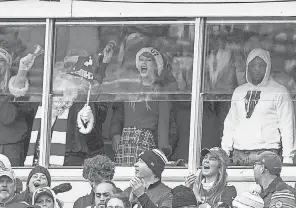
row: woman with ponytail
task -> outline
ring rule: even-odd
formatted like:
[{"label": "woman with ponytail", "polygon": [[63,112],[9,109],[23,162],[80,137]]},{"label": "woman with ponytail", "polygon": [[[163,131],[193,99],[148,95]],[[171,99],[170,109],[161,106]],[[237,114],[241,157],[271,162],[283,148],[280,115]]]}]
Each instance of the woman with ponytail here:
[{"label": "woman with ponytail", "polygon": [[204,149],[201,151],[201,155],[203,158],[201,171],[197,175],[191,174],[186,178],[185,183],[186,186],[192,188],[198,202],[200,208],[205,208],[228,207],[232,207],[232,202],[237,194],[236,190],[234,186],[227,186],[227,174],[226,170],[228,165],[229,159],[225,151],[218,147],[216,147],[209,149]]}]

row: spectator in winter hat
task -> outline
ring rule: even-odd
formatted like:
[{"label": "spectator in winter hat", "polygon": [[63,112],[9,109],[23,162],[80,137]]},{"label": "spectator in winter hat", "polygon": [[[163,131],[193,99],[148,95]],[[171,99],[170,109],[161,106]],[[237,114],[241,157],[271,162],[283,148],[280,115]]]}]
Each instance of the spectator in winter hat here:
[{"label": "spectator in winter hat", "polygon": [[100,155],[91,158],[89,158],[84,161],[83,170],[83,177],[88,180],[92,190],[90,194],[81,197],[76,200],[74,204],[74,208],[85,208],[89,206],[95,206],[95,194],[94,190],[97,185],[104,181],[111,181],[113,178],[115,171],[115,166],[114,164],[109,157]]},{"label": "spectator in winter hat", "polygon": [[26,137],[28,129],[26,121],[26,114],[30,114],[34,104],[27,102],[19,102],[23,100],[29,88],[29,82],[27,78],[27,73],[34,64],[34,60],[32,61],[33,54],[29,54],[20,60],[18,72],[15,76],[11,76],[12,58],[12,52],[6,48],[0,47],[0,91],[1,95],[0,100],[1,109],[0,116],[0,125],[1,133],[0,137],[1,143],[1,153],[6,155],[9,159],[13,167],[14,166],[21,166],[24,159],[24,144]]},{"label": "spectator in winter hat", "polygon": [[[234,208],[263,208],[264,206],[264,202],[262,198],[260,197],[261,187],[258,185],[254,185],[247,191],[240,194],[234,199],[232,204]],[[251,190],[252,189],[254,190]]]},{"label": "spectator in winter hat", "polygon": [[170,119],[171,103],[167,101],[158,102],[152,101],[161,99],[166,101],[167,97],[162,98],[154,92],[157,92],[164,87],[158,81],[169,65],[165,64],[162,54],[154,48],[151,47],[143,48],[138,51],[135,58],[136,65],[142,82],[138,85],[134,85],[138,93],[132,97],[127,99],[131,102],[117,103],[113,104],[113,113],[110,128],[110,136],[113,140],[113,148],[116,153],[115,159],[117,164],[123,166],[133,166],[138,160],[138,155],[145,150],[151,150],[157,147],[163,151],[168,156],[172,154],[172,149],[169,143],[169,123]]},{"label": "spectator in winter hat", "polygon": [[130,180],[130,187],[126,189],[123,193],[125,196],[129,197],[130,202],[134,205],[135,203],[144,208],[154,208],[158,207],[167,208],[172,208],[172,201],[173,197],[170,188],[161,182],[161,176],[164,169],[166,163],[168,162],[166,157],[163,152],[158,149],[154,149],[152,150],[148,150],[140,154],[138,161],[135,165],[135,177]]},{"label": "spectator in winter hat", "polygon": [[30,204],[32,203],[32,196],[35,190],[42,187],[50,187],[51,185],[51,177],[49,171],[45,168],[41,166],[35,166],[30,172],[28,176],[26,186],[26,190],[21,193],[23,200]]},{"label": "spectator in winter hat", "polygon": [[271,198],[271,202],[269,208],[296,208],[296,204],[294,195],[291,191],[286,189],[286,190],[277,191],[273,194]]},{"label": "spectator in winter hat", "polygon": [[197,201],[192,189],[182,185],[178,186],[173,189],[172,190],[173,197],[172,208],[185,208],[189,207],[192,208],[196,208],[197,206]]},{"label": "spectator in winter hat", "polygon": [[284,182],[280,176],[280,175],[282,168],[282,163],[280,157],[276,154],[272,152],[268,151],[265,151],[258,156],[254,165],[254,170],[253,168],[255,180],[262,188],[263,189],[260,195],[261,197],[264,201],[264,207],[269,207],[271,201],[271,197],[272,195],[276,190],[278,186],[283,186],[288,189],[292,189],[292,187],[291,187]]},{"label": "spectator in winter hat", "polygon": [[34,205],[38,205],[42,208],[62,208],[63,206],[62,202],[58,200],[53,190],[48,187],[41,187],[43,188],[39,188],[34,191],[32,199],[32,204]]},{"label": "spectator in winter hat", "polygon": [[192,188],[197,200],[199,206],[208,207],[216,207],[222,203],[232,207],[232,200],[237,194],[235,187],[227,185],[227,174],[226,169],[229,163],[229,159],[227,153],[222,149],[218,147],[215,147],[210,149],[203,149],[201,152],[201,156],[203,157],[202,164],[202,168],[200,172],[197,176],[194,174],[190,174],[185,180],[185,186]]}]

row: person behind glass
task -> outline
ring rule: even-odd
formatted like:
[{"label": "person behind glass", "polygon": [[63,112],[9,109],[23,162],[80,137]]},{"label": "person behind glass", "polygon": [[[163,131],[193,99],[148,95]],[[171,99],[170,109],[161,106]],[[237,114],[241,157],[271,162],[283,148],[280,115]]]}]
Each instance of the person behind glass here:
[{"label": "person behind glass", "polygon": [[130,202],[134,205],[138,205],[138,207],[147,208],[157,208],[155,207],[164,208],[171,208],[172,204],[173,196],[169,187],[162,183],[161,178],[162,173],[164,169],[165,165],[168,161],[166,157],[163,152],[158,149],[154,149],[152,150],[147,150],[139,155],[138,162],[134,164],[135,170],[135,176],[130,181],[130,187],[123,191],[123,195],[129,197]]},{"label": "person behind glass", "polygon": [[233,154],[232,158],[235,165],[252,165],[256,156],[266,150],[274,152],[283,157],[283,163],[293,163],[294,137],[294,112],[292,100],[286,88],[274,81],[270,75],[271,69],[271,61],[269,51],[258,48],[252,50],[249,54],[247,60],[247,67],[246,75],[247,83],[236,88],[232,96],[231,107],[224,122],[224,130],[221,145],[228,155]]},{"label": "person behind glass", "polygon": [[2,165],[0,167],[0,205],[1,207],[10,208],[23,208],[27,207],[28,204],[24,201],[23,201],[21,196],[19,194],[15,193],[16,187],[16,180],[15,174],[13,170]]},{"label": "person behind glass", "polygon": [[78,208],[95,207],[95,190],[94,190],[96,186],[97,185],[104,181],[111,181],[113,178],[115,171],[115,167],[111,159],[106,156],[97,155],[96,157],[86,159],[84,162],[83,167],[83,176],[89,183],[91,187],[91,193],[87,195],[81,197],[77,199],[74,203],[74,204],[73,208]]},{"label": "person behind glass", "polygon": [[48,187],[41,187],[43,188],[39,188],[34,191],[32,199],[33,200],[32,203],[33,205],[37,205],[41,207],[42,208],[63,208],[63,206],[62,202],[57,199],[56,195],[53,190]]},{"label": "person behind glass", "polygon": [[117,188],[113,182],[109,181],[104,181],[100,183],[96,185],[95,185],[94,189],[95,197],[95,204],[96,208],[106,208],[107,200],[108,200],[117,193]]},{"label": "person behind glass", "polygon": [[281,171],[282,169],[282,165],[280,157],[276,154],[272,152],[268,151],[266,151],[262,153],[255,159],[254,167],[253,172],[254,170],[254,176],[256,183],[260,185],[262,188],[262,190],[260,194],[261,197],[264,201],[264,207],[266,208],[270,206],[271,199],[272,195],[277,189],[280,186],[292,191],[294,194],[294,192],[293,188],[285,183],[280,176]]},{"label": "person behind glass", "polygon": [[143,48],[136,53],[136,65],[141,77],[141,84],[137,87],[141,92],[136,99],[130,102],[118,103],[113,104],[113,114],[110,126],[110,137],[113,138],[113,148],[116,153],[115,160],[118,165],[131,166],[137,162],[137,158],[140,153],[146,150],[150,150],[157,147],[165,151],[166,155],[170,155],[172,150],[169,144],[169,124],[171,104],[167,101],[152,101],[153,95],[149,95],[149,92],[158,92],[162,86],[158,82],[163,71],[166,70],[163,57],[157,50],[151,47]]},{"label": "person behind glass", "polygon": [[227,178],[228,176],[226,170],[229,162],[229,158],[225,151],[218,147],[216,147],[209,149],[203,149],[201,152],[201,156],[203,157],[201,170],[198,175],[190,174],[185,180],[185,186],[192,188],[197,200],[198,204],[200,208],[221,207],[231,207],[233,198],[235,198],[237,194],[235,187],[227,185]]},{"label": "person behind glass", "polygon": [[30,172],[27,179],[26,185],[26,189],[21,194],[22,199],[28,203],[28,204],[32,204],[32,197],[35,190],[36,192],[36,189],[44,187],[50,187],[51,185],[51,177],[49,171],[45,168],[41,166],[35,166]]},{"label": "person behind glass", "polygon": [[22,98],[27,92],[29,88],[29,82],[27,78],[27,73],[34,63],[31,59],[33,55],[31,54],[22,58],[20,60],[18,73],[14,76],[11,77],[12,56],[12,52],[8,49],[0,47],[0,93],[1,91],[0,100],[0,130],[1,134],[0,139],[0,153],[5,154],[10,160],[12,166],[18,166],[22,165],[24,158],[24,142],[28,129],[25,117],[25,113],[28,108],[27,103],[19,102],[14,102],[22,99]]},{"label": "person behind glass", "polygon": [[130,202],[129,203],[129,198],[121,195],[115,194],[117,195],[112,196],[107,202],[107,208],[132,208],[132,206]]},{"label": "person behind glass", "polygon": [[197,208],[197,201],[192,189],[182,185],[181,185],[179,186],[178,186],[173,189],[172,188],[173,199],[172,204],[172,208]]},{"label": "person behind glass", "polygon": [[[66,153],[64,165],[67,166],[79,166],[83,164],[84,159],[91,157],[98,154],[103,154],[103,146],[104,146],[102,133],[103,129],[102,125],[106,118],[107,114],[108,107],[106,103],[102,102],[94,102],[90,103],[88,107],[85,107],[85,103],[74,102],[69,110],[66,139]],[[113,48],[107,44],[103,51],[103,58],[97,69],[97,73],[94,73],[94,83],[98,84],[102,84],[103,79],[106,75],[106,70],[109,63],[113,55]],[[95,119],[93,128],[90,133],[82,134],[76,123],[78,115],[80,111],[84,112],[80,114],[80,119],[87,123],[89,123],[92,113]]]}]

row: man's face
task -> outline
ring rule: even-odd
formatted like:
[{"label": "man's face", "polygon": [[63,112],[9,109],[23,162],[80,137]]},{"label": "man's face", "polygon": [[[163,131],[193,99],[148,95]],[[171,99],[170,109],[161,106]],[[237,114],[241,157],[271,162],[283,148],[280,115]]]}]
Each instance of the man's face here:
[{"label": "man's face", "polygon": [[54,202],[53,198],[47,195],[40,195],[42,196],[38,197],[38,199],[37,199],[35,204],[40,206],[42,208],[54,208]]},{"label": "man's face", "polygon": [[140,68],[139,70],[141,77],[146,77],[153,78],[154,80],[156,69],[157,71],[157,65],[155,61],[155,58],[149,53],[143,53],[143,54],[139,56],[139,62]]},{"label": "man's face", "polygon": [[260,184],[260,180],[262,176],[262,172],[263,166],[261,163],[255,162],[253,170],[254,174],[255,182],[259,184]]},{"label": "man's face", "polygon": [[29,189],[32,194],[36,189],[38,189],[39,188],[48,186],[48,181],[46,176],[44,175],[46,174],[41,173],[37,173],[35,174],[34,174],[31,178],[29,182]]},{"label": "man's face", "polygon": [[111,184],[103,182],[96,186],[94,190],[95,194],[95,203],[97,207],[97,208],[104,207],[105,204],[107,199],[110,199],[115,193],[113,192],[114,186],[113,188],[112,184]]},{"label": "man's face", "polygon": [[149,177],[153,175],[153,172],[152,171],[147,165],[140,157],[138,161],[134,166],[135,166],[135,176],[139,178]]},{"label": "man's face", "polygon": [[218,160],[213,154],[209,153],[207,154],[206,154],[202,162],[202,174],[206,177],[208,177],[213,176],[218,174],[219,165],[219,161]]},{"label": "man's face", "polygon": [[262,59],[258,57],[255,57],[248,65],[248,72],[250,73],[250,77],[252,80],[253,84],[255,84],[256,85],[261,83],[265,75],[267,66],[266,62]]},{"label": "man's face", "polygon": [[1,176],[0,179],[0,199],[1,201],[5,201],[7,200],[14,195],[15,191],[15,184],[14,180],[13,180],[7,176]]}]

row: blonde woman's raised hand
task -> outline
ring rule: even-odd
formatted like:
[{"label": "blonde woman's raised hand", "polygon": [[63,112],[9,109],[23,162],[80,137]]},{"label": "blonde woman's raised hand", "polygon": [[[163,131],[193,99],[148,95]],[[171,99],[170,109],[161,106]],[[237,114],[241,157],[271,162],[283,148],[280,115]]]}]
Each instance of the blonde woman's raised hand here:
[{"label": "blonde woman's raised hand", "polygon": [[185,177],[185,186],[191,188],[193,185],[197,177],[195,174],[190,174],[189,176]]}]

